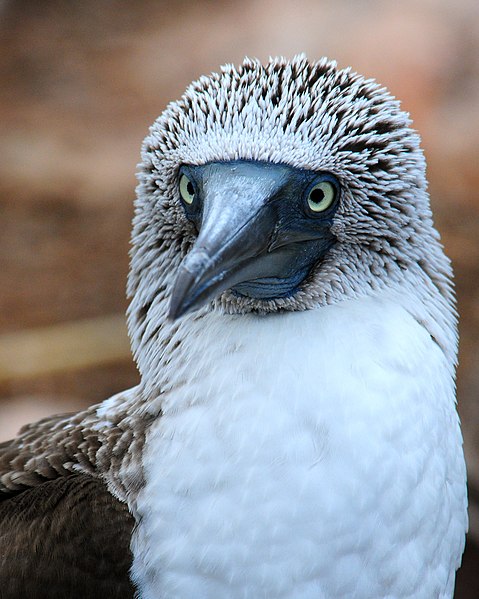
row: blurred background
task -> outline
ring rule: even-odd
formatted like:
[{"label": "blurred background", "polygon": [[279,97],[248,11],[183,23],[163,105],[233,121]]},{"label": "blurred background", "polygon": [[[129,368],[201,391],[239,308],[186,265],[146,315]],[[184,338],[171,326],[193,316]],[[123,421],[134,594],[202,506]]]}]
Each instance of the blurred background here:
[{"label": "blurred background", "polygon": [[149,126],[170,100],[176,99],[191,80],[228,62],[239,63],[246,54],[265,60],[271,55],[291,56],[304,50],[311,60],[325,55],[385,84],[402,102],[423,137],[435,219],[455,268],[461,325],[461,347],[458,380],[458,398],[469,470],[472,530],[456,597],[479,599],[479,404],[476,400],[479,388],[479,152],[479,3],[475,0],[404,0],[400,3],[376,0],[244,0],[240,2],[135,0],[130,2],[115,0],[52,1],[0,0],[0,441],[14,435],[22,424],[49,414],[81,409],[137,382],[138,376],[130,356],[123,315],[126,307],[125,284],[128,267],[129,232],[140,144]]}]

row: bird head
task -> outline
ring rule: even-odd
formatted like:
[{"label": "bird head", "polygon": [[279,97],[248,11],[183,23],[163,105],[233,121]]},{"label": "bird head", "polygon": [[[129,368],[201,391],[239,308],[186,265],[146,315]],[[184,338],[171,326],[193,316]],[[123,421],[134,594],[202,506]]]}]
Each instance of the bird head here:
[{"label": "bird head", "polygon": [[377,290],[401,280],[414,268],[446,297],[449,293],[449,268],[432,224],[425,174],[425,164],[417,133],[411,129],[409,117],[384,87],[326,59],[312,64],[302,55],[292,60],[273,59],[266,65],[247,58],[238,69],[230,65],[191,84],[179,101],[171,103],[151,128],[143,144],[132,241],[133,248],[129,282],[130,324],[134,349],[147,337],[151,339],[166,320],[184,319],[184,315],[219,309],[225,313],[261,313],[312,309]]}]

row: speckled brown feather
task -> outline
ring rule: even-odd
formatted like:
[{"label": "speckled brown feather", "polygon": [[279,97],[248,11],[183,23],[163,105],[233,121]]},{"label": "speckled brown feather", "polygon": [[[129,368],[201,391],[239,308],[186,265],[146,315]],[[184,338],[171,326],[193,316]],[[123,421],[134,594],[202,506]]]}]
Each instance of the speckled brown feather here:
[{"label": "speckled brown feather", "polygon": [[139,408],[144,401],[141,392],[135,388],[111,398],[107,415],[100,419],[98,413],[100,404],[74,414],[49,417],[23,427],[16,438],[0,445],[0,494],[23,490],[40,485],[46,481],[78,473],[85,474],[101,479],[118,499],[125,502],[142,484],[141,461],[141,451],[144,440],[144,433],[151,420],[150,416],[131,413],[131,403]]},{"label": "speckled brown feather", "polygon": [[0,444],[0,598],[7,599],[22,597],[37,598],[133,597],[133,587],[128,576],[131,565],[130,539],[135,520],[130,510],[134,509],[134,496],[142,482],[141,454],[148,417],[139,418],[128,414],[131,401],[142,404],[141,395],[131,391],[109,399],[111,407],[106,418],[99,418],[97,405],[76,414],[49,417],[23,427],[16,438]]}]

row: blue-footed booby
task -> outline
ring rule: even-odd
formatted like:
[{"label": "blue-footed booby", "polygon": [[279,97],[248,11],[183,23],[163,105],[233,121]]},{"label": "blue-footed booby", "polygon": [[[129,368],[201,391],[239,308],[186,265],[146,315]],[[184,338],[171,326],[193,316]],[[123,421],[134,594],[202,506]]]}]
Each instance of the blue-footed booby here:
[{"label": "blue-footed booby", "polygon": [[302,55],[290,60],[272,59],[265,65],[250,59],[192,83],[179,101],[171,103],[151,128],[143,146],[132,238],[128,320],[133,353],[141,376],[140,384],[78,414],[49,418],[23,428],[15,439],[0,446],[0,594],[2,598],[133,597],[148,599],[452,599],[467,529],[465,469],[460,428],[455,404],[456,320],[451,269],[432,221],[420,140],[398,102],[382,86],[326,59],[311,63]]}]

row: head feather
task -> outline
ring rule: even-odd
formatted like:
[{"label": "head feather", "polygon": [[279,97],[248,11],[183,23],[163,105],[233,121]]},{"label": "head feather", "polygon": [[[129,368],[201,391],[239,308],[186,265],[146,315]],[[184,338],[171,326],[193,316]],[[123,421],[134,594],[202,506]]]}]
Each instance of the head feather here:
[{"label": "head feather", "polygon": [[309,62],[303,54],[289,61],[283,58],[272,59],[265,65],[248,58],[237,68],[227,64],[217,73],[201,77],[189,86],[179,101],[171,103],[153,125],[143,144],[133,234],[132,265],[128,288],[132,301],[130,308],[130,329],[136,356],[145,343],[158,342],[158,332],[164,322],[168,297],[177,267],[194,241],[195,234],[180,205],[177,188],[178,171],[181,165],[242,159],[269,162],[332,173],[340,180],[343,190],[332,228],[337,242],[294,297],[270,300],[236,297],[226,291],[216,302],[216,308],[228,312],[294,310],[303,310],[388,288],[392,290],[410,286],[416,295],[421,294],[427,315],[416,316],[431,321],[431,333],[444,348],[455,335],[451,271],[432,223],[425,173],[425,163],[418,134],[412,129],[409,117],[386,89],[375,82],[324,58],[317,62]]}]

